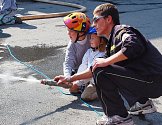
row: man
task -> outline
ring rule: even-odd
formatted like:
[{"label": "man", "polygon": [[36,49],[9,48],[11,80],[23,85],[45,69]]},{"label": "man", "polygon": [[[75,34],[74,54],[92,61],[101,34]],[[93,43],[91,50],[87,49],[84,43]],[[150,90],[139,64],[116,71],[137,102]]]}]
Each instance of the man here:
[{"label": "man", "polygon": [[139,31],[132,27],[124,25],[120,25],[119,14],[117,8],[113,4],[107,3],[96,7],[93,13],[94,17],[93,20],[93,24],[97,31],[97,35],[103,36],[108,40],[107,45],[107,58],[97,58],[94,64],[91,69],[92,73],[88,70],[79,74],[66,78],[62,76],[58,76],[53,79],[57,80],[59,84],[74,81],[78,79],[88,78],[93,74],[95,82],[96,88],[97,93],[102,105],[105,115],[101,119],[97,120],[97,125],[112,125],[116,124],[121,125],[132,125],[134,124],[131,117],[129,116],[123,100],[121,97],[121,93],[125,97],[130,107],[130,114],[142,114],[151,113],[157,111],[151,100],[147,98],[157,98],[162,95],[162,56],[158,50],[148,41],[144,37]]},{"label": "man", "polygon": [[162,73],[162,56],[158,51],[150,42],[146,40],[140,32],[133,28],[129,26],[120,25],[118,10],[114,5],[110,4],[104,4],[97,7],[96,8],[93,13],[94,15],[94,19],[93,23],[97,30],[98,35],[103,36],[108,39],[107,54],[107,59],[97,59],[92,69],[94,72],[94,78],[96,81],[96,86],[98,94],[102,103],[103,108],[106,115],[106,119],[98,120],[96,124],[102,124],[107,123],[108,125],[112,123],[119,122],[125,120],[125,124],[129,124],[130,118],[125,107],[124,108],[124,103],[119,93],[120,92],[125,98],[130,106],[130,114],[135,114],[142,113],[140,114],[151,113],[156,111],[155,107],[152,102],[152,101],[147,98],[151,97],[153,98],[158,97],[162,94],[161,90],[162,86],[162,81],[161,77]]}]

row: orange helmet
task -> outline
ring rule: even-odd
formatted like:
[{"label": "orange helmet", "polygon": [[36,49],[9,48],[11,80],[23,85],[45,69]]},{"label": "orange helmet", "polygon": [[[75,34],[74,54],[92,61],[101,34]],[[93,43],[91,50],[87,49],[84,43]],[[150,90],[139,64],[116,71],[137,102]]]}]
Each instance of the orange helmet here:
[{"label": "orange helmet", "polygon": [[76,12],[72,13],[64,17],[64,22],[67,27],[72,30],[80,32],[87,32],[90,26],[90,20],[84,13],[80,12]]}]

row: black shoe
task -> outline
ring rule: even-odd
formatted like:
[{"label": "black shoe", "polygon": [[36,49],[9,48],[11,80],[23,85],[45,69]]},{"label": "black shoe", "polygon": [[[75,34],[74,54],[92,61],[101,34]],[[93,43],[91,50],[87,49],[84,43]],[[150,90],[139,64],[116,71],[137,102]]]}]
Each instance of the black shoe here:
[{"label": "black shoe", "polygon": [[15,17],[15,24],[22,24],[22,21],[20,17],[13,16]]}]

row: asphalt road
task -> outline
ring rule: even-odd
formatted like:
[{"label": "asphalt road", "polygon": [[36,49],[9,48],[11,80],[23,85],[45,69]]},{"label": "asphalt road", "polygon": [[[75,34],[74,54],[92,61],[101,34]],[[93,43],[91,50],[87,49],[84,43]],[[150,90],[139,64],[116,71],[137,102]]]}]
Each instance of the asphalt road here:
[{"label": "asphalt road", "polygon": [[[50,87],[39,84],[37,80],[47,77],[52,78],[56,75],[62,74],[62,63],[63,63],[66,46],[69,40],[66,34],[66,28],[63,24],[63,17],[55,18],[25,21],[21,24],[5,26],[0,26],[3,33],[0,38],[0,43],[4,45],[0,46],[0,69],[0,125],[72,125],[95,125],[95,122],[98,117],[98,113],[102,113],[102,109],[99,101],[96,101],[89,103],[96,111],[94,111],[81,101],[79,97],[68,95],[68,90],[55,87],[50,88]],[[131,25],[137,28],[162,52],[162,44],[160,43],[162,40],[162,1],[156,0],[153,1],[149,0],[142,0],[144,1],[136,0],[131,1],[123,0],[116,0],[118,1],[113,1],[119,9],[120,13],[121,23]],[[38,14],[73,10],[74,8],[65,7],[56,5],[49,5],[42,3],[22,2],[18,2],[19,10],[19,14],[22,15]],[[153,100],[159,112],[139,117],[133,116],[136,125],[162,125],[162,97]],[[106,2],[106,0],[102,1],[96,0],[80,0],[82,1],[71,0],[67,1],[78,4],[80,4],[87,7],[87,13],[91,19],[92,17],[92,10],[99,4]],[[16,60],[10,55],[11,53],[19,60]],[[7,50],[5,45],[9,45]]]}]

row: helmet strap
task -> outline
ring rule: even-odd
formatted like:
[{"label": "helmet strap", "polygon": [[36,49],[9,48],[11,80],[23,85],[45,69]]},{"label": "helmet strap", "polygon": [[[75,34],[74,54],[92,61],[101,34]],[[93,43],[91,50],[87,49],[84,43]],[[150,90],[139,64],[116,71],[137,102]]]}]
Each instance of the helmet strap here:
[{"label": "helmet strap", "polygon": [[79,37],[79,33],[77,33],[77,36],[75,41],[73,42],[76,43],[78,41]]},{"label": "helmet strap", "polygon": [[75,44],[79,39],[79,38],[85,35],[87,33],[85,33],[81,35],[80,36],[78,31],[76,39],[74,42]]},{"label": "helmet strap", "polygon": [[81,37],[83,36],[86,35],[85,31],[83,34],[78,37]]}]

